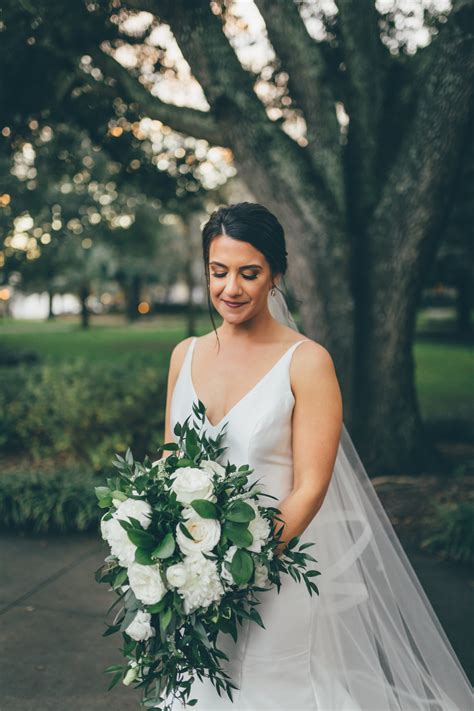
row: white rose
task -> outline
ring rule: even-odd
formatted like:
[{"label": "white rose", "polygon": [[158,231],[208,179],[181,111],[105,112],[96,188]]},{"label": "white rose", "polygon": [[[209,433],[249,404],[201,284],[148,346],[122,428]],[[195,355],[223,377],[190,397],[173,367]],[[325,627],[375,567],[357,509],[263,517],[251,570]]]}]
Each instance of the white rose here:
[{"label": "white rose", "polygon": [[136,546],[129,540],[127,533],[122,527],[115,516],[107,521],[101,520],[101,528],[102,536],[108,543],[111,549],[111,554],[118,558],[120,565],[126,567],[133,562],[135,556]]},{"label": "white rose", "polygon": [[183,606],[186,615],[199,608],[207,608],[213,601],[219,601],[224,593],[224,590],[219,578],[216,562],[205,558],[202,554],[198,553],[193,555],[184,557],[183,562],[187,574],[186,583],[180,587],[178,591],[184,602]]},{"label": "white rose", "polygon": [[212,475],[217,474],[221,478],[225,478],[225,469],[222,465],[215,461],[211,460],[202,460],[200,463],[200,467],[205,471]]},{"label": "white rose", "polygon": [[188,505],[195,499],[215,500],[213,493],[214,489],[213,484],[208,473],[197,468],[189,467],[184,467],[177,470],[173,475],[173,482],[170,488],[175,492],[178,501],[184,505]]},{"label": "white rose", "polygon": [[151,624],[151,614],[142,610],[138,610],[137,614],[133,620],[125,630],[125,631],[130,637],[136,641],[143,641],[155,636],[155,631]]},{"label": "white rose", "polygon": [[129,539],[127,533],[118,520],[125,520],[130,516],[139,520],[144,529],[148,528],[151,522],[149,516],[152,511],[151,507],[146,501],[140,500],[128,499],[119,503],[117,509],[109,520],[102,519],[100,524],[102,537],[110,546],[112,554],[118,558],[120,565],[127,567],[133,562],[135,557],[136,547]]},{"label": "white rose", "polygon": [[130,585],[136,598],[146,604],[151,605],[160,601],[166,593],[166,588],[161,574],[160,565],[144,565],[134,562],[128,567],[128,576]]},{"label": "white rose", "polygon": [[186,568],[182,563],[178,563],[168,567],[166,571],[166,577],[167,581],[171,586],[176,587],[180,587],[185,584],[187,576]]},{"label": "white rose", "polygon": [[137,519],[142,527],[147,530],[151,522],[150,517],[152,513],[152,508],[146,501],[138,499],[130,499],[130,498],[120,503],[114,515],[115,517],[125,521],[129,517]]},{"label": "white rose", "polygon": [[255,518],[249,522],[248,528],[253,537],[253,541],[246,549],[253,552],[260,552],[263,545],[267,542],[271,532],[270,524],[268,520],[261,516],[258,506],[254,501],[249,500],[245,502],[252,507],[255,512]]},{"label": "white rose", "polygon": [[192,536],[193,540],[190,539],[182,532],[179,523],[176,528],[176,541],[181,551],[185,554],[192,554],[196,552],[209,552],[216,546],[219,541],[221,534],[221,526],[219,521],[215,519],[203,519],[194,512],[195,515],[191,516],[187,513],[188,518],[183,524]]}]

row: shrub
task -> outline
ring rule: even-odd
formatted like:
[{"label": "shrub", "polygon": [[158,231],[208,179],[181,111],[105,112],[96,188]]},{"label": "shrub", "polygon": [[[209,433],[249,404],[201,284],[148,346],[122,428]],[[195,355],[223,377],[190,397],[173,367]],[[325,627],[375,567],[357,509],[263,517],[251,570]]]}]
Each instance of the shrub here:
[{"label": "shrub", "polygon": [[98,485],[99,479],[83,469],[76,468],[49,473],[45,472],[26,473],[16,472],[5,474],[0,477],[0,529],[25,529],[43,533],[50,532],[84,531],[96,528],[101,514],[94,491],[94,486]]},{"label": "shrub", "polygon": [[445,558],[468,563],[474,563],[474,501],[460,501],[441,504],[437,503],[435,507],[435,517],[433,523],[434,532],[421,542],[421,548]]},{"label": "shrub", "polygon": [[0,369],[0,410],[3,414],[0,430],[0,451],[13,455],[28,456],[34,464],[48,458],[90,465],[95,472],[109,464],[115,452],[124,452],[130,446],[139,458],[155,451],[163,434],[166,387],[164,371],[159,371],[149,357],[130,354],[116,362],[92,363],[81,358],[59,364],[43,364],[12,369]]}]

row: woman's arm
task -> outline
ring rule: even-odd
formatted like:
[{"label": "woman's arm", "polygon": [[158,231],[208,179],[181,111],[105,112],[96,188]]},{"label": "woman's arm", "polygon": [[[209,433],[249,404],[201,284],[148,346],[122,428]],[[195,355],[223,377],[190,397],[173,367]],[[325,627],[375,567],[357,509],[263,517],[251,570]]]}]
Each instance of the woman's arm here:
[{"label": "woman's arm", "polygon": [[[343,421],[342,397],[332,358],[326,349],[313,341],[308,341],[308,345],[301,345],[295,352],[292,358],[290,370],[290,380],[295,399],[292,423],[293,471],[293,488],[289,495],[275,505],[281,512],[280,516],[285,522],[280,545],[276,549],[277,556],[292,537],[301,535],[322,505],[329,486],[335,462]],[[279,521],[275,521],[278,530],[282,525]]]},{"label": "woman's arm", "polygon": [[[188,337],[177,344],[174,348],[171,354],[168,373],[165,415],[164,443],[168,443],[173,441],[173,435],[170,422],[170,417],[171,401],[176,381],[184,360],[185,355],[193,337]],[[172,454],[172,450],[165,450],[162,455],[162,458],[165,458]]]}]

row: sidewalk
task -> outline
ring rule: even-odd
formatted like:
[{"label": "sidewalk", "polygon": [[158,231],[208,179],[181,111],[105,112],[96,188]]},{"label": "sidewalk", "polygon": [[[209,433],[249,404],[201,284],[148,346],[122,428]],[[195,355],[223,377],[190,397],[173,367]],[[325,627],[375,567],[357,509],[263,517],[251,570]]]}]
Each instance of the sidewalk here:
[{"label": "sidewalk", "polygon": [[[111,692],[105,691],[112,677],[102,671],[108,666],[123,661],[119,650],[121,634],[103,638],[105,612],[115,599],[105,584],[97,585],[93,575],[107,553],[107,547],[97,535],[29,536],[2,533],[0,540],[0,711],[101,711],[113,707],[119,711],[139,710],[139,691],[118,684]],[[474,659],[469,623],[472,618],[472,606],[474,594],[474,575],[467,567],[448,562],[440,562],[418,553],[410,553],[410,559],[470,680],[474,678]]]}]

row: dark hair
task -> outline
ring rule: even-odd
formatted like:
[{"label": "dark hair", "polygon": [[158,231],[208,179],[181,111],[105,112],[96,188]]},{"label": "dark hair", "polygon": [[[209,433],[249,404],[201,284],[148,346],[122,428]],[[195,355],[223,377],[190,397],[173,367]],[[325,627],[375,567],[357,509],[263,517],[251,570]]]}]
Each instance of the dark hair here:
[{"label": "dark hair", "polygon": [[[241,202],[226,206],[222,206],[213,212],[207,222],[202,229],[202,243],[206,282],[210,281],[209,268],[209,255],[211,242],[216,236],[227,235],[234,239],[250,243],[263,254],[269,264],[272,276],[277,273],[283,276],[287,270],[287,255],[284,230],[277,218],[269,210],[259,203]],[[213,316],[209,290],[207,290],[208,307],[214,330],[218,339]]]}]

